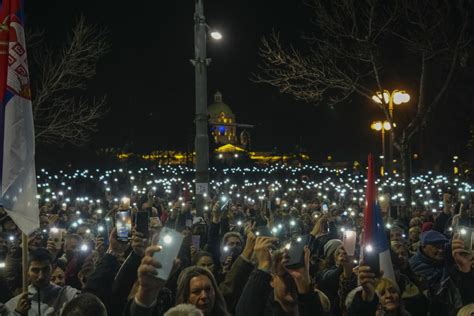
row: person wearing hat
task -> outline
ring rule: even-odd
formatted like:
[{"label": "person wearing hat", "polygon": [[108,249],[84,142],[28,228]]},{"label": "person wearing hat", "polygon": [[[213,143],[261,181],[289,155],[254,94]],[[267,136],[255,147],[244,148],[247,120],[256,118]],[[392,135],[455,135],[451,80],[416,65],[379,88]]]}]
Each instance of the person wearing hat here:
[{"label": "person wearing hat", "polygon": [[331,302],[330,309],[330,315],[341,315],[345,313],[345,308],[344,304],[347,294],[357,286],[357,277],[352,270],[354,266],[352,257],[348,256],[341,240],[337,239],[330,239],[324,246],[324,267],[317,282],[319,289],[325,293]]},{"label": "person wearing hat", "polygon": [[428,284],[432,284],[439,283],[441,280],[445,266],[445,251],[448,240],[444,235],[436,231],[430,230],[422,233],[420,241],[420,246],[417,252],[409,261],[412,270],[420,277],[428,282]]}]

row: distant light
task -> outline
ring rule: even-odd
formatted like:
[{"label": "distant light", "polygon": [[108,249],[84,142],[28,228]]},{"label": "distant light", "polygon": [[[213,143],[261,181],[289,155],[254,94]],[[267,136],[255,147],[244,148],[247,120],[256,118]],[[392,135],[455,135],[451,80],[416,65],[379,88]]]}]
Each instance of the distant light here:
[{"label": "distant light", "polygon": [[217,31],[214,31],[210,33],[211,37],[216,40],[221,40],[223,36],[222,35],[221,33]]}]

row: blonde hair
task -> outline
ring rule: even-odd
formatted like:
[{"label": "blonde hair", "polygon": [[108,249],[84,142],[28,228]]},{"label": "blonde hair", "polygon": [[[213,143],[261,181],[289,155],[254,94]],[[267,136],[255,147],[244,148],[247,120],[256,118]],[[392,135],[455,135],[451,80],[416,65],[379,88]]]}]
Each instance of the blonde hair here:
[{"label": "blonde hair", "polygon": [[472,303],[464,306],[458,311],[457,316],[471,316],[474,312],[474,303]]},{"label": "blonde hair", "polygon": [[203,314],[195,305],[189,304],[179,304],[168,310],[164,315],[165,316],[203,316]]},{"label": "blonde hair", "polygon": [[386,291],[387,289],[392,288],[396,289],[397,293],[400,294],[400,291],[397,285],[391,280],[386,278],[382,278],[378,283],[375,289],[376,292],[380,295],[381,295],[381,293]]}]

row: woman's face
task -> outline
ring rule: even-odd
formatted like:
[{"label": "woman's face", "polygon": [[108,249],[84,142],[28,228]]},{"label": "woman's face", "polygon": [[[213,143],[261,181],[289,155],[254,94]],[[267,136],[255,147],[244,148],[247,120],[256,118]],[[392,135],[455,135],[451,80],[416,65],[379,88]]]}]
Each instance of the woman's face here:
[{"label": "woman's face", "polygon": [[399,247],[395,249],[395,251],[396,253],[400,262],[400,268],[404,269],[407,268],[408,264],[408,254],[407,250],[403,247]]},{"label": "woman's face", "polygon": [[197,266],[201,267],[206,268],[212,272],[214,269],[214,263],[212,258],[208,256],[203,256],[201,257],[200,257],[196,264]]},{"label": "woman's face", "polygon": [[400,302],[400,297],[398,291],[393,286],[389,286],[384,289],[380,294],[381,299],[381,303],[384,310],[388,312],[394,311],[399,308]]},{"label": "woman's face", "polygon": [[344,263],[347,262],[348,258],[347,254],[344,248],[345,247],[340,247],[335,253],[335,260],[336,266],[339,266]]},{"label": "woman's face", "polygon": [[191,278],[189,286],[190,287],[188,303],[195,305],[199,309],[206,315],[210,315],[214,307],[215,299],[215,291],[211,281],[206,275],[200,275],[195,277]]},{"label": "woman's face", "polygon": [[56,268],[53,272],[51,276],[51,282],[59,286],[65,286],[65,273],[62,269],[58,268]]}]

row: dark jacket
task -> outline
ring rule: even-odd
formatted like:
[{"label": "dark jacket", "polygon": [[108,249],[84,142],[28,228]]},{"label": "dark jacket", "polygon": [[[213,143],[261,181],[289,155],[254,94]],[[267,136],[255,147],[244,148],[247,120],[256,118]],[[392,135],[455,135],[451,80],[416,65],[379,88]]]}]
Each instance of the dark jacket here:
[{"label": "dark jacket", "polygon": [[[269,273],[259,270],[255,270],[251,275],[244,289],[236,307],[235,316],[263,316],[285,315],[279,303],[274,301],[273,290],[270,284],[271,280],[271,276]],[[313,291],[306,294],[298,294],[298,307],[300,316],[314,316],[323,315],[323,309],[318,294]]]},{"label": "dark jacket", "polygon": [[240,256],[239,256],[232,266],[231,270],[226,274],[224,281],[219,284],[219,288],[223,295],[226,302],[227,308],[229,312],[233,313],[242,292],[254,268],[253,264],[247,261]]},{"label": "dark jacket", "polygon": [[331,311],[330,309],[332,315],[342,315],[343,308],[341,308],[341,302],[343,304],[348,293],[353,289],[357,287],[357,277],[353,272],[348,280],[343,277],[343,267],[333,267],[322,272],[321,279],[318,283],[319,289],[327,295],[330,300],[331,304]]},{"label": "dark jacket", "polygon": [[112,301],[111,290],[115,277],[120,266],[119,262],[115,256],[109,254],[105,254],[99,261],[94,272],[90,276],[87,281],[85,288],[84,287],[83,292],[87,292],[91,293],[95,295],[103,302],[107,309],[109,315],[111,315],[114,310],[112,306]]},{"label": "dark jacket", "polygon": [[379,303],[378,295],[374,295],[374,297],[373,301],[369,302],[364,301],[362,298],[362,290],[356,292],[351,304],[348,309],[348,311],[347,316],[375,316]]},{"label": "dark jacket", "polygon": [[417,253],[409,259],[409,263],[411,268],[415,274],[419,276],[423,281],[427,283],[430,288],[431,288],[441,283],[444,274],[446,270],[446,265],[445,261],[438,262],[428,257],[419,249],[418,249]]}]

